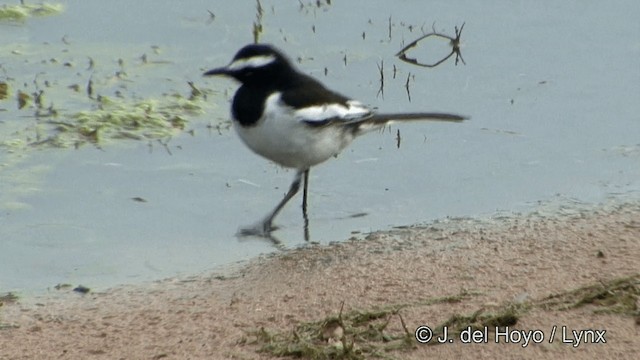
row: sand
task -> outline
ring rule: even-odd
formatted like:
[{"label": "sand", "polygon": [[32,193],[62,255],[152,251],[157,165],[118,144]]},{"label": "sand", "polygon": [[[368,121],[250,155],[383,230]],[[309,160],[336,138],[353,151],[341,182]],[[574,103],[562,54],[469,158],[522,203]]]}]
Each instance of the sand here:
[{"label": "sand", "polygon": [[[259,350],[289,342],[290,351],[308,343],[326,353],[349,353],[352,358],[370,358],[376,355],[399,359],[452,358],[513,358],[528,359],[559,358],[574,359],[597,358],[636,359],[640,348],[640,317],[638,312],[640,260],[640,205],[636,203],[562,212],[558,215],[535,214],[484,220],[447,219],[425,226],[371,234],[330,246],[312,246],[262,257],[233,269],[139,285],[130,285],[82,295],[65,288],[38,298],[4,302],[0,310],[0,359],[271,359],[275,355]],[[481,332],[475,344],[464,344],[458,333],[450,333],[451,343],[424,346],[413,339],[414,330],[424,325],[434,329],[455,315],[476,315],[475,323],[482,325],[482,317],[501,313],[510,308],[511,338],[501,337],[495,342],[496,331]],[[592,299],[583,306],[575,306],[580,296],[566,292],[588,286],[609,286],[604,293],[620,297]],[[336,317],[342,311],[340,319],[320,326],[327,334],[314,333],[312,323]],[[625,291],[611,286],[612,280],[631,276]],[[512,333],[516,329],[532,336],[526,346],[521,333]],[[554,325],[557,332],[549,342]],[[301,340],[296,343],[294,329]],[[628,310],[620,310],[623,302]]]}]

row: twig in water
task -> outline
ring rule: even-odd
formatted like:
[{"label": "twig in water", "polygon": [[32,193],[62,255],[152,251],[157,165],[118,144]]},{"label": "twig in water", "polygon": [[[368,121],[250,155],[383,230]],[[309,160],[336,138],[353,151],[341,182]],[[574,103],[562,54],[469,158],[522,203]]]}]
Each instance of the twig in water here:
[{"label": "twig in water", "polygon": [[411,73],[409,73],[406,80],[405,87],[407,94],[409,102],[411,102],[411,97],[409,83],[410,85]]},{"label": "twig in water", "polygon": [[[460,42],[461,34],[465,24],[465,23],[459,28],[455,26],[455,37],[450,36],[438,33],[433,28],[431,32],[424,35],[410,43],[401,49],[396,55],[402,61],[415,65],[429,68],[436,67],[448,59],[454,54],[456,54],[455,64],[457,65],[459,61],[466,65],[466,64],[461,54]],[[417,59],[408,57],[406,52],[414,47],[421,41],[431,36],[448,39],[452,48],[451,52],[445,57],[433,64],[427,64],[419,62]]]},{"label": "twig in water", "polygon": [[381,63],[377,65],[378,67],[380,78],[380,86],[377,95],[376,94],[377,97],[381,95],[384,100],[384,61],[382,60],[381,59]]}]

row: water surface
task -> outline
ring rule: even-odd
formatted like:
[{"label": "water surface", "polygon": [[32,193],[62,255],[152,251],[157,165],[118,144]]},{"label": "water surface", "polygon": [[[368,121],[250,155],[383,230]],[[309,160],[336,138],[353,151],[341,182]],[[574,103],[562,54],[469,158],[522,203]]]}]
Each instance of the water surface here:
[{"label": "water surface", "polygon": [[[29,19],[20,23],[1,23],[3,38],[0,78],[11,85],[11,97],[0,102],[0,202],[0,290],[41,290],[64,282],[97,288],[203,271],[274,250],[268,241],[235,238],[238,227],[257,221],[283,197],[294,174],[252,154],[228,127],[228,103],[237,86],[230,80],[200,77],[204,70],[226,64],[240,47],[253,41],[253,22],[262,23],[260,40],[281,47],[302,69],[337,90],[385,111],[437,110],[472,115],[472,120],[462,124],[419,123],[398,125],[359,139],[337,158],[311,170],[309,230],[312,242],[342,241],[353,235],[452,217],[485,217],[493,214],[531,211],[541,203],[589,204],[637,199],[640,175],[639,114],[640,72],[636,60],[640,54],[636,2],[619,3],[546,1],[506,5],[502,2],[413,2],[362,1],[290,4],[262,1],[262,16],[257,15],[256,2],[226,4],[192,0],[188,6],[168,1],[65,1],[63,14]],[[190,81],[207,96],[196,101],[197,111],[180,113],[187,125],[155,138],[106,138],[97,146],[85,142],[78,147],[30,146],[55,131],[48,120],[65,120],[76,112],[95,110],[98,94],[127,104],[154,100],[154,109],[190,97]],[[398,60],[393,54],[425,32],[436,31],[450,35],[464,23],[462,54],[467,65],[449,60],[435,68],[421,68]],[[276,219],[281,229],[275,234],[287,248],[306,244],[298,197]],[[59,116],[36,118],[35,103],[18,111],[14,95],[19,89],[30,94],[44,89],[44,110],[53,104]],[[449,50],[446,41],[424,41],[414,55],[427,59]],[[93,99],[89,99],[85,86],[93,80]],[[380,93],[380,67],[384,74],[384,89]],[[403,140],[397,149],[397,130]],[[409,77],[410,99],[405,86]]]}]

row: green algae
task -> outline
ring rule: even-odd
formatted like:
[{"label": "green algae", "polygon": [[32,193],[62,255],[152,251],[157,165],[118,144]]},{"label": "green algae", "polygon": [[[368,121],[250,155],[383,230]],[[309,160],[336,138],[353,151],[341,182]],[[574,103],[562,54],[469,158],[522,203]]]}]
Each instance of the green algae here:
[{"label": "green algae", "polygon": [[11,21],[23,21],[31,17],[38,17],[56,15],[62,12],[64,8],[62,4],[53,4],[49,3],[35,4],[28,4],[22,3],[15,5],[4,5],[0,6],[0,21],[6,20]]}]

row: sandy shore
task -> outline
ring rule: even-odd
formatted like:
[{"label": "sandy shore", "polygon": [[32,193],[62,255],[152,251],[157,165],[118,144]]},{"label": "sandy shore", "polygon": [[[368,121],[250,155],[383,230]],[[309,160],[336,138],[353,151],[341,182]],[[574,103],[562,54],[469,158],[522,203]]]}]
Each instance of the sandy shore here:
[{"label": "sandy shore", "polygon": [[[424,228],[400,229],[326,247],[312,246],[261,258],[232,271],[173,279],[137,286],[128,286],[82,295],[66,289],[42,298],[5,302],[0,309],[0,359],[274,359],[273,352],[292,351],[314,359],[339,353],[348,358],[370,358],[377,355],[400,359],[451,358],[513,358],[530,359],[553,358],[637,358],[640,344],[640,204],[626,204],[581,211],[551,217],[538,214],[487,221],[462,219],[437,222]],[[446,324],[451,342],[435,346],[419,344],[413,337],[416,329],[424,324],[434,330]],[[485,341],[484,325],[488,344],[464,344],[461,336],[468,325],[480,330],[477,340]],[[496,328],[526,331],[498,337],[500,343],[495,344]],[[526,334],[532,335],[524,347]],[[578,335],[582,343],[576,346]]]}]

